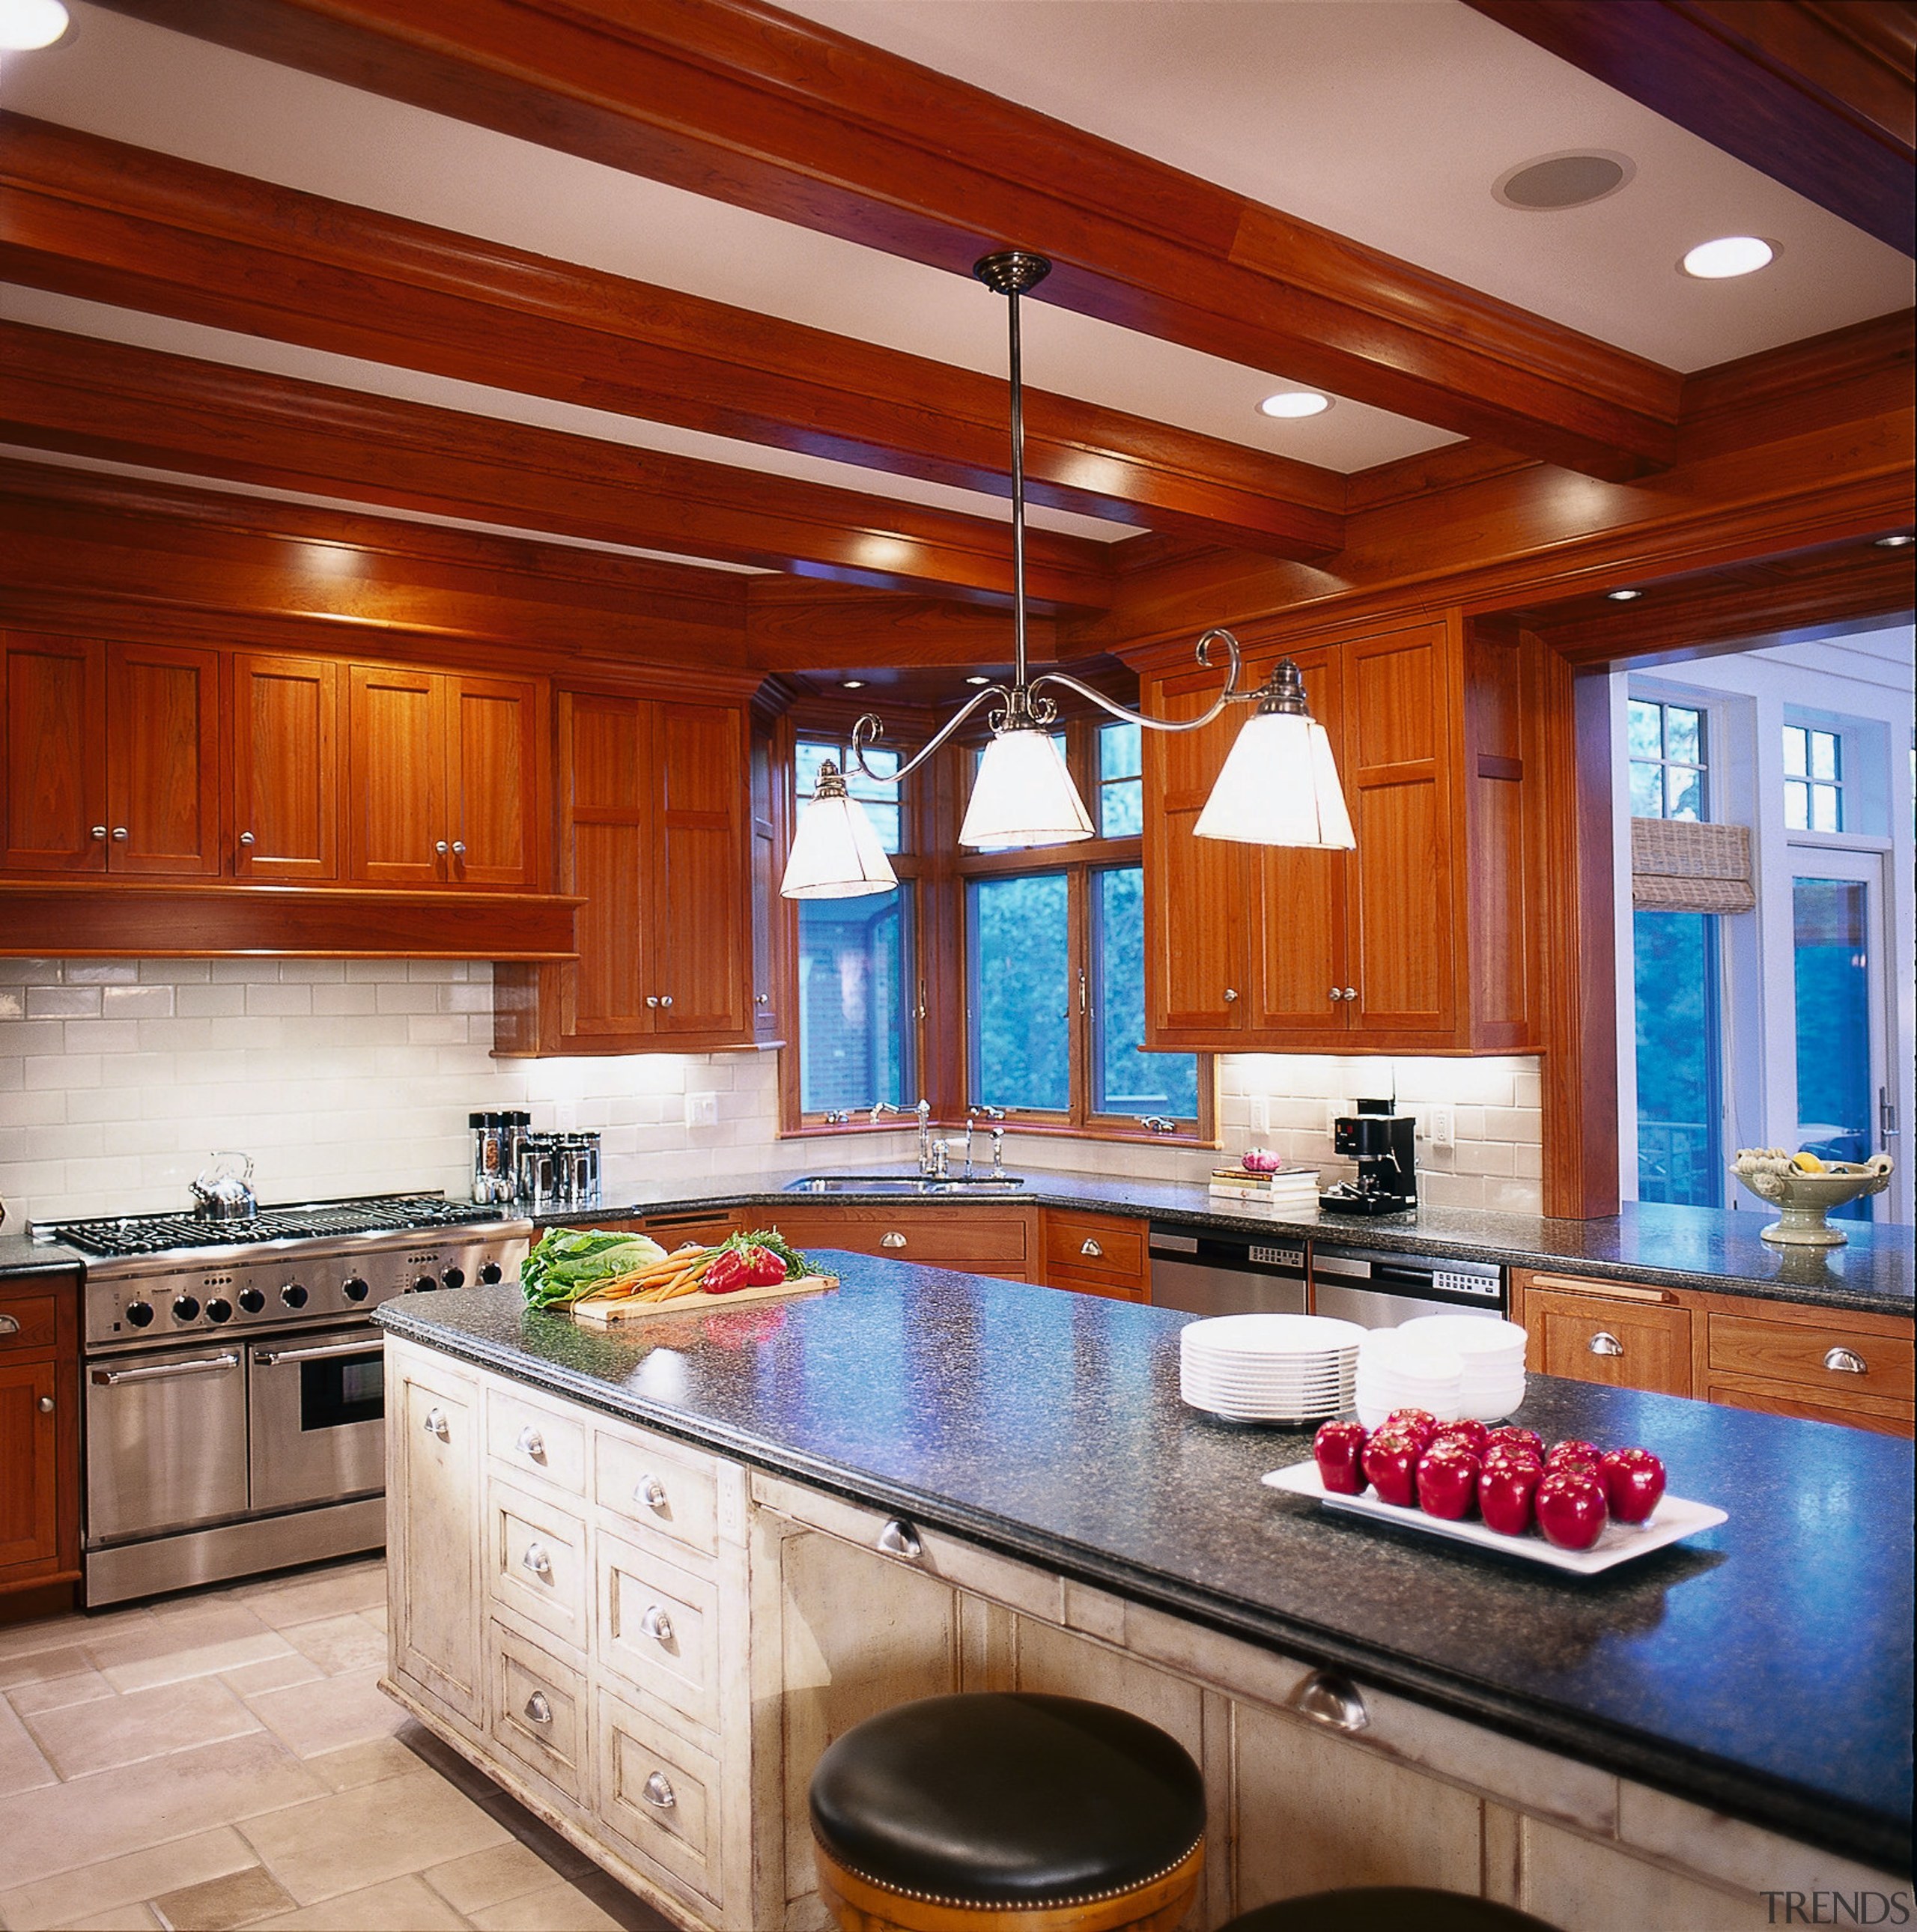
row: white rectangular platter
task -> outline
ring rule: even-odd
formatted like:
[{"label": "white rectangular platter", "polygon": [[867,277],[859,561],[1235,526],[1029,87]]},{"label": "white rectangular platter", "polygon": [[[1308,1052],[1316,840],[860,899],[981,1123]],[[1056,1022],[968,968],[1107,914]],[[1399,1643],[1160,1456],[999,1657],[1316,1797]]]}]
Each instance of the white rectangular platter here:
[{"label": "white rectangular platter", "polygon": [[1261,1481],[1270,1487],[1321,1502],[1328,1508],[1382,1521],[1580,1575],[1597,1574],[1727,1521],[1726,1511],[1667,1493],[1661,1498],[1649,1522],[1639,1526],[1610,1522],[1592,1549],[1580,1552],[1560,1549],[1536,1534],[1514,1538],[1490,1529],[1479,1521],[1442,1520],[1416,1508],[1387,1504],[1370,1492],[1356,1496],[1326,1490],[1315,1460],[1310,1460],[1265,1474]]}]

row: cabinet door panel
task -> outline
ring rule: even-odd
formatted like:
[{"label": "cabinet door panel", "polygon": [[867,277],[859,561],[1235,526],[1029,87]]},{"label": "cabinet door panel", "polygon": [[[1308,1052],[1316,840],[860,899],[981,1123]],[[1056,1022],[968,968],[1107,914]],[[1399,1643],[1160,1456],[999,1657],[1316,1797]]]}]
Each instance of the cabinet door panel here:
[{"label": "cabinet door panel", "polygon": [[5,720],[5,866],[13,870],[99,872],[106,866],[105,650],[94,640],[12,633],[4,635]]},{"label": "cabinet door panel", "polygon": [[649,708],[637,700],[567,692],[560,700],[562,811],[566,821],[560,873],[562,890],[586,898],[575,919],[578,964],[560,969],[565,991],[562,1031],[582,1040],[628,1036],[651,1030],[642,980],[641,933],[649,850],[644,804]]},{"label": "cabinet door panel", "polygon": [[654,1028],[661,1034],[722,1034],[749,1037],[751,1009],[746,899],[750,870],[745,820],[747,776],[742,716],[736,709],[664,704],[654,708],[655,780],[659,788],[650,904],[642,910],[652,957],[646,994],[659,997]]},{"label": "cabinet door panel", "polygon": [[445,740],[441,680],[431,674],[352,664],[349,677],[349,872],[352,879],[393,887],[435,885],[446,875],[443,860],[434,848],[444,838]]},{"label": "cabinet door panel", "polygon": [[338,877],[339,748],[338,724],[338,666],[327,660],[240,656],[234,662],[233,731],[236,869],[242,878],[324,882]]},{"label": "cabinet door panel", "polygon": [[537,707],[535,687],[520,682],[460,678],[446,680],[448,712],[448,821],[453,850],[450,876],[458,884],[524,890],[536,884],[538,874],[529,800],[534,766],[534,727]]},{"label": "cabinet door panel", "polygon": [[50,1564],[58,1554],[58,1414],[40,1405],[56,1402],[58,1364],[43,1360],[37,1362],[0,1363],[0,1576],[14,1565]]},{"label": "cabinet door panel", "polygon": [[108,649],[109,868],[117,872],[204,875],[222,870],[219,829],[220,777],[218,656],[211,652],[164,646],[136,646],[116,644]]},{"label": "cabinet door panel", "polygon": [[404,1372],[388,1376],[389,1480],[396,1492],[388,1519],[398,1560],[388,1568],[394,1666],[471,1724],[480,1721],[482,1686],[480,1562],[480,1426],[477,1390],[461,1382],[430,1384]]}]

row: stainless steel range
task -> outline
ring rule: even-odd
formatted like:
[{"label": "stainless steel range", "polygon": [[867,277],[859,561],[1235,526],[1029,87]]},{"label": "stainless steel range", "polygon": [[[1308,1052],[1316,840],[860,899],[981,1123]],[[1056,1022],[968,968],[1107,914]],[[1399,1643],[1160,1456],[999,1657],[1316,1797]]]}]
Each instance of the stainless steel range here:
[{"label": "stainless steel range", "polygon": [[500,1208],[412,1194],[266,1208],[242,1220],[156,1216],[35,1226],[35,1238],[63,1242],[86,1255],[84,1344],[86,1495],[84,1553],[86,1601],[102,1604],[382,1546],[384,1542],[382,1340],[370,1311],[394,1295],[502,1280],[526,1254],[531,1224],[501,1217]]}]

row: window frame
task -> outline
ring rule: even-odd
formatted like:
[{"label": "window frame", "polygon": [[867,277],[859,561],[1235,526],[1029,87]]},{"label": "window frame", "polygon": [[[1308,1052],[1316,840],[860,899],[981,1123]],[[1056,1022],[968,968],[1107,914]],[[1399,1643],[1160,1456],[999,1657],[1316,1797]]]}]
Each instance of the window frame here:
[{"label": "window frame", "polygon": [[[1646,696],[1628,690],[1626,701],[1627,738],[1625,750],[1628,785],[1638,766],[1654,766],[1659,773],[1659,810],[1655,817],[1660,821],[1680,823],[1670,812],[1670,775],[1672,770],[1696,773],[1698,782],[1698,809],[1696,823],[1714,823],[1712,766],[1714,729],[1711,708],[1708,704],[1664,696]],[[1656,708],[1659,716],[1659,752],[1655,758],[1642,756],[1630,748],[1628,740],[1629,707],[1637,704]],[[1669,753],[1668,712],[1679,709],[1695,716],[1698,727],[1698,756],[1695,760],[1672,758]],[[1629,798],[1633,816],[1647,816],[1636,812],[1634,798]]]}]

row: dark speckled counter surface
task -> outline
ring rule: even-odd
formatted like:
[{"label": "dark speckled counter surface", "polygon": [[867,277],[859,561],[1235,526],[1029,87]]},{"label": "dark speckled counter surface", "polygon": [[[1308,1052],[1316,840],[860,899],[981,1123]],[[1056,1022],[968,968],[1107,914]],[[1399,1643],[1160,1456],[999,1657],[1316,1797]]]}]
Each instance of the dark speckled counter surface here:
[{"label": "dark speckled counter surface", "polygon": [[1310,1453],[1305,1431],[1232,1426],[1186,1409],[1178,1397],[1178,1312],[837,1253],[842,1288],[820,1298],[652,1322],[631,1340],[525,1310],[511,1287],[403,1297],[380,1311],[393,1332],[622,1418],[649,1424],[1280,1649],[1879,1867],[1910,1870],[1912,1792],[1912,1449],[1909,1442],[1860,1431],[1538,1377],[1519,1417],[1548,1436],[1646,1443],[1666,1460],[1673,1492],[1726,1508],[1726,1525],[1600,1578],[1581,1579],[1338,1516],[1260,1486],[1261,1474]]},{"label": "dark speckled counter surface", "polygon": [[[1010,1196],[908,1197],[915,1206],[966,1198],[970,1206],[1010,1200],[1138,1215],[1192,1226],[1312,1235],[1373,1247],[1446,1253],[1487,1261],[1911,1317],[1917,1299],[1917,1240],[1910,1228],[1848,1222],[1849,1244],[1833,1250],[1783,1250],[1762,1241],[1759,1232],[1775,1217],[1772,1211],[1729,1211],[1628,1202],[1619,1216],[1587,1222],[1442,1208],[1368,1220],[1332,1216],[1276,1216],[1213,1199],[1204,1184],[1025,1168],[1024,1185]],[[792,1192],[785,1184],[797,1173],[746,1183],[716,1181],[706,1188],[663,1187],[591,1210],[541,1216],[546,1222],[574,1224],[651,1214],[790,1203],[897,1204],[897,1195]]]},{"label": "dark speckled counter surface", "polygon": [[0,1234],[0,1282],[26,1280],[36,1276],[69,1274],[82,1269],[85,1258],[76,1251],[58,1244],[33,1242],[24,1235]]}]

